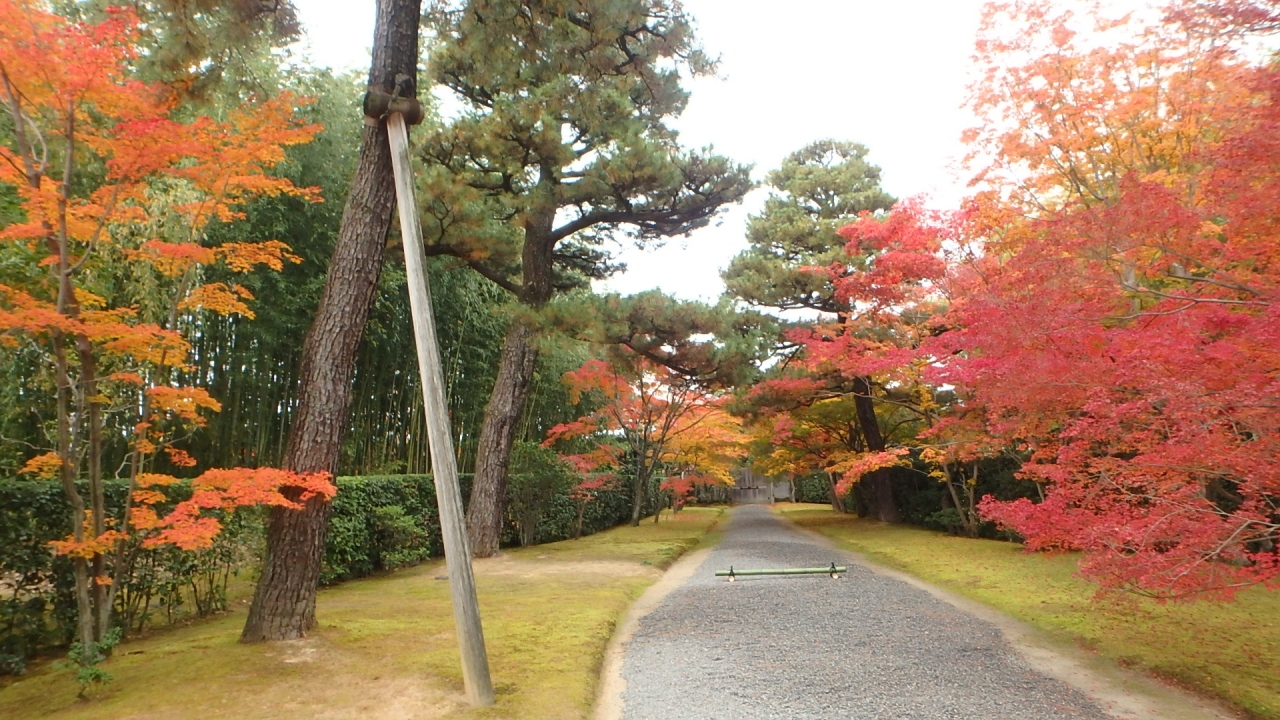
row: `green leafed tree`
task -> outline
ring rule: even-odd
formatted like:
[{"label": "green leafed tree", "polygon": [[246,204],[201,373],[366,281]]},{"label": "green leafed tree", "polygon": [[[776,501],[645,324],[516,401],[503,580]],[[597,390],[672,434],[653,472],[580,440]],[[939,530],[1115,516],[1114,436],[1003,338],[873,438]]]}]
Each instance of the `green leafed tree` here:
[{"label": "green leafed tree", "polygon": [[538,444],[529,442],[516,442],[511,462],[511,473],[508,491],[509,513],[517,530],[519,543],[524,547],[536,544],[538,537],[538,527],[557,494],[565,493],[573,487],[577,478],[572,467],[555,452]]},{"label": "green leafed tree", "polygon": [[[607,242],[623,238],[641,245],[701,228],[725,204],[738,201],[751,186],[747,169],[711,152],[682,149],[668,123],[684,109],[688,96],[681,81],[714,69],[693,38],[689,17],[675,0],[472,0],[438,3],[426,16],[434,39],[428,69],[430,80],[453,97],[458,109],[452,122],[423,137],[419,150],[424,162],[422,213],[430,253],[456,256],[530,308],[541,308],[560,292],[582,287],[615,271]],[[511,322],[504,341],[498,372],[481,431],[468,522],[474,554],[489,556],[498,550],[509,456],[537,364],[537,323],[528,316]]]},{"label": "green leafed tree", "polygon": [[858,143],[821,139],[791,154],[766,179],[772,190],[760,214],[749,217],[747,232],[749,247],[733,260],[723,276],[729,294],[752,305],[785,310],[810,310],[839,315],[848,310],[837,298],[829,276],[803,270],[807,267],[850,262],[844,251],[845,241],[836,231],[864,212],[888,211],[896,200],[880,187],[880,168],[867,161],[868,148]]}]

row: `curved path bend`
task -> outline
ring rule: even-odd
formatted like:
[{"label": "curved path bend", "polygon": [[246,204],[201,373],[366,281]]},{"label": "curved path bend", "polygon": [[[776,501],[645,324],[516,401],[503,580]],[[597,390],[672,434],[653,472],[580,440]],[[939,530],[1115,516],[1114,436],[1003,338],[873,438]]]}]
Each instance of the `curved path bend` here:
[{"label": "curved path bend", "polygon": [[[621,650],[621,698],[604,699],[599,716],[638,720],[802,718],[852,718],[884,720],[1105,720],[1112,717],[1083,692],[1039,672],[1006,639],[999,628],[903,580],[867,568],[760,507],[748,506],[733,510],[722,540],[689,572],[639,620]],[[825,566],[833,562],[850,566],[847,575],[836,581],[825,575],[740,577],[733,584],[712,575],[715,569]],[[605,693],[617,695],[617,679],[606,676]]]}]

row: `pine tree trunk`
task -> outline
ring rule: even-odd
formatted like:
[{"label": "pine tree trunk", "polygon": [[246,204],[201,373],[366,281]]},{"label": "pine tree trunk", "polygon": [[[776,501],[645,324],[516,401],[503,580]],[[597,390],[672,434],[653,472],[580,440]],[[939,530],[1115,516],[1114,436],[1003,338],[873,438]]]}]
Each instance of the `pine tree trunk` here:
[{"label": "pine tree trunk", "polygon": [[498,553],[510,456],[517,428],[534,376],[538,354],[533,330],[517,319],[508,328],[493,392],[487,407],[479,436],[475,475],[467,515],[468,531],[473,557],[490,557]]},{"label": "pine tree trunk", "polygon": [[[885,450],[885,443],[875,414],[869,378],[859,377],[854,380],[855,390],[855,409],[868,450],[872,452],[881,452]],[[887,468],[882,468],[867,475],[860,483],[872,491],[871,506],[877,518],[882,521],[892,523],[902,523],[902,517],[893,494],[891,477]]]},{"label": "pine tree trunk", "polygon": [[315,626],[315,602],[329,514],[329,503],[321,497],[314,497],[306,502],[302,511],[275,507],[270,513],[267,531],[267,554],[247,621],[241,637],[242,642],[297,639]]},{"label": "pine tree trunk", "polygon": [[[476,467],[467,515],[468,532],[472,554],[476,558],[491,557],[498,552],[502,526],[509,461],[519,421],[534,380],[538,354],[535,330],[518,319],[511,323],[505,338],[498,373],[478,438]],[[546,205],[526,212],[523,222],[525,237],[522,255],[522,283],[518,300],[524,305],[536,308],[545,305],[552,296],[553,247],[552,230],[555,217],[555,206]],[[544,171],[539,184],[545,186],[543,197],[552,197],[552,174]]]},{"label": "pine tree trunk", "polygon": [[[336,472],[350,406],[355,358],[376,290],[395,201],[393,174],[385,122],[364,125],[359,159],[346,202],[320,305],[304,344],[301,364],[298,411],[293,421],[283,464],[286,469],[302,472]],[[263,569],[241,639],[245,642],[292,639],[302,636],[315,625],[315,602],[329,514],[328,502],[313,497],[301,510],[273,509],[269,521]],[[378,0],[370,84],[388,93],[396,92],[396,74],[416,77],[420,0]]]}]

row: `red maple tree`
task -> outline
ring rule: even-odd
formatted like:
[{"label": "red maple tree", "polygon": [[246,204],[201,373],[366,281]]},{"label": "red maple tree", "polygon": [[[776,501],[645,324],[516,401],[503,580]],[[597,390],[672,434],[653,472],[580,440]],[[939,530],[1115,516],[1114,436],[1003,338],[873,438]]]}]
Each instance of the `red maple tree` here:
[{"label": "red maple tree", "polygon": [[[947,331],[926,342],[932,382],[958,387],[980,411],[989,437],[1030,454],[1021,472],[1045,488],[1045,501],[982,502],[982,515],[1022,534],[1029,547],[1084,550],[1083,572],[1106,585],[1160,597],[1227,596],[1240,587],[1280,578],[1277,545],[1280,534],[1280,433],[1274,400],[1280,387],[1280,281],[1276,207],[1280,76],[1270,66],[1250,67],[1227,46],[1189,36],[1179,44],[1151,45],[1149,39],[1178,37],[1176,12],[1158,26],[1126,29],[1131,41],[1104,48],[1077,49],[1066,21],[1046,13],[1047,3],[1021,3],[1028,38],[1042,32],[1057,46],[1055,57],[1022,65],[1003,47],[993,46],[991,77],[1027,74],[1022,83],[997,83],[978,109],[1042,107],[1047,96],[1064,112],[1022,119],[1015,127],[989,118],[983,148],[997,155],[992,168],[1022,168],[1017,189],[1001,191],[999,173],[982,175],[997,191],[979,194],[962,230],[979,250],[951,270]],[[1126,72],[1135,85],[1114,82]]]}]

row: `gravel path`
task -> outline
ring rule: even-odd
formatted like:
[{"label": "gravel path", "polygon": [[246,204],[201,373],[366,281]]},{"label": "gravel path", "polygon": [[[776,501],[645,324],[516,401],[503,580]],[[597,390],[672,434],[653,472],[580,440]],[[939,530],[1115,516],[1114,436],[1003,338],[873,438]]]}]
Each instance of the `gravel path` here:
[{"label": "gravel path", "polygon": [[[623,718],[640,720],[797,718],[1044,720],[1075,719],[1102,720],[1109,717],[1081,693],[1027,666],[993,626],[896,579],[872,573],[800,533],[762,507],[748,506],[734,510],[723,538],[692,577],[670,593],[641,623],[626,648],[623,663]],[[848,575],[836,581],[825,575],[744,577],[731,584],[712,575],[715,569],[826,566],[833,561],[850,566]]]}]

